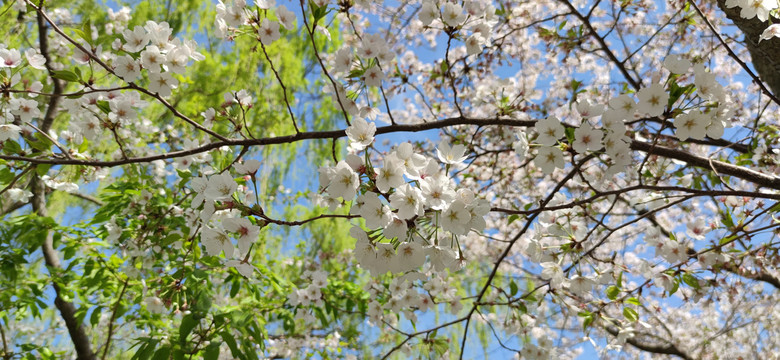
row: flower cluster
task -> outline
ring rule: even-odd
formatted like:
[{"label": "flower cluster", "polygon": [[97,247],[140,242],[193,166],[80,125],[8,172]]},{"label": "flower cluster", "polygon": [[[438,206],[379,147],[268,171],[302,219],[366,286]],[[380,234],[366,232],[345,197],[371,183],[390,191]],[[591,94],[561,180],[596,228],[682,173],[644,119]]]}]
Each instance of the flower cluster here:
[{"label": "flower cluster", "polygon": [[[157,93],[161,96],[166,97],[171,95],[171,90],[177,88],[179,82],[172,74],[183,74],[190,59],[198,61],[206,58],[196,51],[196,43],[192,41],[170,40],[172,30],[167,22],[158,23],[148,20],[144,27],[136,26],[131,30],[127,29],[123,31],[124,42],[117,38],[112,45],[114,49],[124,51],[128,54],[116,58],[112,64],[115,74],[127,82],[133,82],[142,77],[141,69],[147,70],[149,83],[147,88],[152,92]],[[137,57],[129,55],[138,53]]]},{"label": "flower cluster", "polygon": [[463,5],[451,2],[445,2],[439,6],[435,1],[429,0],[425,0],[420,10],[418,17],[423,26],[428,27],[447,27],[451,29],[460,29],[465,27],[469,29],[471,33],[470,35],[460,34],[463,38],[466,46],[467,55],[475,55],[481,53],[485,45],[487,45],[493,34],[493,27],[497,24],[496,13],[496,8],[491,4],[487,4],[482,1],[465,1]]},{"label": "flower cluster", "polygon": [[[293,290],[292,292],[288,294],[287,301],[292,306],[311,306],[320,307],[324,305],[324,302],[321,290],[328,285],[327,272],[320,270],[312,272],[305,272],[305,277],[309,278],[310,282],[306,288]],[[306,317],[302,313],[300,317]],[[310,314],[305,314],[310,316]]]},{"label": "flower cluster", "polygon": [[[599,151],[603,148],[612,161],[608,174],[614,174],[631,164],[630,138],[626,135],[628,128],[625,122],[640,117],[665,117],[671,114],[677,114],[673,121],[676,135],[679,140],[712,138],[716,139],[722,137],[729,120],[734,112],[732,103],[727,96],[723,86],[718,83],[714,75],[706,70],[702,64],[693,65],[690,61],[679,55],[669,55],[662,64],[672,75],[673,81],[688,74],[693,66],[694,81],[692,85],[705,106],[685,109],[675,109],[670,102],[670,95],[662,84],[656,83],[641,89],[635,94],[638,101],[628,94],[623,94],[609,100],[608,105],[596,104],[588,100],[576,101],[576,109],[582,119],[582,124],[574,130],[570,145],[575,152],[580,154],[590,151]],[[540,145],[533,163],[546,174],[550,174],[557,168],[563,168],[565,164],[562,148],[557,146],[566,134],[564,125],[556,116],[550,116],[534,124],[537,135],[535,143]],[[525,133],[521,131],[517,135],[519,140],[513,143],[513,148],[523,159],[529,148]],[[591,119],[600,116],[602,128],[597,130],[591,123]]]},{"label": "flower cluster", "polygon": [[[43,88],[43,84],[39,81],[29,82],[23,81],[19,70],[25,66],[24,61],[32,68],[40,70],[45,70],[45,58],[35,49],[27,49],[22,58],[22,53],[17,49],[7,48],[5,44],[0,43],[0,71],[3,71],[2,78],[3,82],[2,87],[10,89],[23,84],[29,98],[18,98],[12,93],[0,100],[0,142],[10,139],[14,140],[18,138],[23,129],[30,131],[34,130],[27,125],[34,119],[42,116],[38,102],[34,99]],[[14,117],[19,117],[21,124],[14,124]]]},{"label": "flower cluster", "polygon": [[[577,103],[577,108],[583,119],[582,124],[574,130],[574,137],[571,146],[574,151],[581,154],[591,151],[599,151],[603,148],[612,161],[609,173],[618,171],[631,163],[630,150],[628,144],[630,140],[626,135],[626,127],[623,121],[632,116],[636,108],[635,101],[626,95],[622,95],[609,101],[610,107],[590,103],[589,101],[582,101]],[[565,164],[561,148],[555,145],[565,136],[565,128],[555,115],[536,122],[535,129],[538,134],[535,142],[540,145],[533,163],[546,174],[550,174],[557,168],[564,168]],[[524,133],[518,133],[519,140],[513,144],[514,149],[524,158],[529,146]],[[602,128],[598,129],[591,125],[590,119],[597,116],[601,116]]]},{"label": "flower cluster", "polygon": [[[387,76],[382,69],[383,64],[386,66],[394,60],[395,54],[385,40],[378,34],[365,34],[358,44],[344,46],[333,54],[332,68],[335,78],[345,77],[346,85],[337,81],[335,92],[330,85],[324,90],[333,94],[333,101],[341,104],[347,112],[354,116],[359,117],[367,116],[373,119],[376,114],[371,112],[370,107],[359,108],[352,96],[348,96],[347,88],[354,86],[358,92],[366,88],[380,87]],[[353,52],[353,48],[357,48],[357,52]]]},{"label": "flower cluster", "polygon": [[[217,36],[224,39],[229,38],[243,26],[251,23],[255,26],[259,41],[264,45],[269,45],[277,40],[281,37],[280,25],[286,29],[291,30],[295,29],[295,24],[296,16],[292,11],[288,10],[286,6],[282,5],[275,7],[276,20],[266,17],[262,19],[257,19],[255,14],[252,9],[248,8],[245,0],[233,0],[226,3],[220,0],[216,7],[217,15],[215,19],[215,23],[217,30]],[[258,1],[255,5],[260,9],[267,11],[268,10],[274,8],[275,1]]]},{"label": "flower cluster", "polygon": [[[191,204],[192,209],[203,207],[198,217],[190,220],[192,229],[200,229],[200,238],[206,254],[212,256],[218,256],[223,253],[228,260],[226,265],[234,267],[243,275],[250,277],[255,269],[245,261],[252,246],[258,239],[261,226],[256,225],[248,219],[241,216],[240,212],[229,208],[235,203],[244,202],[249,191],[244,187],[239,185],[228,172],[208,176],[203,176],[192,179],[191,185],[196,194]],[[253,161],[242,165],[240,170],[253,175],[259,166],[259,162]],[[228,209],[217,210],[218,204],[224,204]],[[232,238],[236,238],[236,245],[234,245]]]},{"label": "flower cluster", "polygon": [[[409,321],[417,322],[417,312],[423,313],[435,308],[437,303],[446,303],[450,314],[457,315],[463,309],[462,299],[457,293],[457,288],[448,283],[442,276],[436,275],[429,279],[421,286],[414,284],[418,280],[424,280],[419,273],[409,273],[404,276],[393,278],[386,287],[374,281],[366,284],[364,288],[372,300],[368,305],[367,315],[370,322],[374,324],[381,324],[383,320],[392,323],[398,323],[398,316],[385,316],[385,313],[396,314],[403,314]],[[380,301],[383,297],[385,301]]]},{"label": "flower cluster", "polygon": [[[464,161],[466,148],[462,145],[451,146],[443,141],[437,148],[438,161],[415,152],[411,143],[402,143],[383,157],[381,168],[374,168],[368,158],[362,159],[352,153],[334,166],[319,168],[321,194],[317,194],[317,202],[327,205],[333,210],[341,205],[340,198],[344,201],[354,201],[349,212],[364,219],[368,232],[356,227],[350,232],[356,239],[355,254],[359,263],[374,274],[405,272],[420,268],[428,255],[432,265],[437,271],[446,268],[456,269],[463,258],[457,245],[457,237],[467,235],[471,230],[482,231],[486,225],[484,217],[491,210],[486,200],[476,198],[472,191],[465,189],[456,189],[456,184],[440,166],[438,162],[451,166],[456,166]],[[357,118],[347,130],[352,149],[364,149],[372,144],[375,126]]]}]

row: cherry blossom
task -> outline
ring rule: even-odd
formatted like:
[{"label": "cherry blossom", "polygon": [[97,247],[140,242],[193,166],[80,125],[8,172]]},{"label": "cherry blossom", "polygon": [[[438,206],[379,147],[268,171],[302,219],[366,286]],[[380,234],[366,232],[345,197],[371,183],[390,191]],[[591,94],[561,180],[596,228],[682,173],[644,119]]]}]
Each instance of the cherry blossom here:
[{"label": "cherry blossom", "polygon": [[211,256],[217,256],[224,251],[226,257],[233,257],[234,247],[228,235],[220,229],[206,227],[201,230],[201,241],[207,254]]},{"label": "cherry blossom", "polygon": [[534,164],[538,167],[542,169],[545,174],[551,174],[555,168],[564,168],[565,163],[562,152],[559,148],[555,147],[541,147],[534,159]]},{"label": "cherry blossom", "polygon": [[464,162],[467,157],[465,154],[466,148],[464,145],[459,144],[452,146],[444,142],[440,142],[437,148],[437,155],[440,161],[443,163],[452,165],[457,164]]},{"label": "cherry blossom", "polygon": [[654,84],[649,87],[641,89],[636,93],[639,100],[637,107],[637,111],[641,113],[645,113],[651,116],[660,116],[666,107],[669,97],[669,96],[661,84]]},{"label": "cherry blossom", "polygon": [[18,49],[12,49],[0,48],[0,68],[6,67],[8,68],[12,68],[16,67],[20,65],[22,61],[21,54]]},{"label": "cherry blossom", "polygon": [[347,135],[351,141],[350,146],[358,151],[362,150],[369,146],[373,142],[376,129],[376,125],[372,123],[368,123],[366,120],[359,118],[353,120],[352,124],[346,130]]},{"label": "cherry blossom", "polygon": [[564,135],[564,129],[559,120],[555,116],[550,116],[543,120],[538,121],[535,126],[536,131],[540,135],[536,138],[536,142],[542,145],[550,146],[556,144],[559,138]]},{"label": "cherry blossom", "polygon": [[223,173],[209,177],[207,185],[203,193],[206,200],[213,201],[229,200],[234,192],[237,190],[237,184],[228,173]]},{"label": "cherry blossom", "polygon": [[265,18],[260,25],[259,31],[260,41],[265,45],[269,45],[281,37],[279,30],[279,23],[274,21],[269,20]]},{"label": "cherry blossom", "polygon": [[595,129],[585,120],[580,127],[575,130],[575,140],[572,144],[572,148],[579,153],[584,153],[589,150],[598,150],[601,146],[602,132]]},{"label": "cherry blossom", "polygon": [[780,37],[780,24],[772,24],[765,29],[760,36],[759,41],[760,42],[764,40],[769,40],[773,38],[774,37]]}]

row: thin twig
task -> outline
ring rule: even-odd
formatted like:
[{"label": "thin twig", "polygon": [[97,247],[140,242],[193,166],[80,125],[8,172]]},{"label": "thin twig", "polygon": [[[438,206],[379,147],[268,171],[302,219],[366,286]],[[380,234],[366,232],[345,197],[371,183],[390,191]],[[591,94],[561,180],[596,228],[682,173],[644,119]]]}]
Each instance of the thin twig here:
[{"label": "thin twig", "polygon": [[[139,86],[131,81],[128,86],[135,90],[143,93],[154,98],[172,112],[174,116],[183,120],[198,129],[220,140],[225,141],[229,139],[211,130],[204,127],[180,112],[171,104],[159,95]],[[28,4],[32,6],[43,19],[61,36],[84,53],[89,55],[90,59],[99,65],[111,74],[120,78],[115,72],[112,67],[108,65],[93,53],[78,42],[63,32],[49,17],[41,8],[28,0]],[[47,110],[53,110],[51,107]]]},{"label": "thin twig", "polygon": [[709,20],[703,13],[694,1],[688,0],[687,2],[693,7],[699,16],[703,19],[705,23],[711,31],[728,52],[729,56],[733,58],[748,74],[759,87],[762,91],[765,94],[777,104],[780,105],[780,100],[769,90],[755,73],[749,68],[745,62],[741,60],[731,48],[724,40],[720,34]]},{"label": "thin twig", "polygon": [[129,282],[129,278],[124,281],[122,289],[115,303],[110,320],[108,326],[108,335],[101,360],[105,360],[109,351],[113,334],[114,329],[114,325],[123,296],[128,286]]}]

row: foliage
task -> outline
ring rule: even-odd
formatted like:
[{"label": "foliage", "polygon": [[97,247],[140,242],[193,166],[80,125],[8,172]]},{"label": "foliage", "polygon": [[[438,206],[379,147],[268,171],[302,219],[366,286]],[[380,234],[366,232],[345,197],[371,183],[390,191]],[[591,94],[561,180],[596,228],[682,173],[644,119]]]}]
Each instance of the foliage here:
[{"label": "foliage", "polygon": [[[761,46],[780,45],[777,0],[572,2],[565,0],[518,2],[462,1],[383,2],[314,0],[310,1],[127,2],[5,0],[0,15],[0,111],[0,359],[77,359],[441,358],[508,357],[524,358],[637,357],[723,359],[778,356],[780,187],[778,101],[765,72],[767,57],[754,55]],[[725,27],[738,11],[737,30]],[[761,78],[746,64],[748,51]]]}]

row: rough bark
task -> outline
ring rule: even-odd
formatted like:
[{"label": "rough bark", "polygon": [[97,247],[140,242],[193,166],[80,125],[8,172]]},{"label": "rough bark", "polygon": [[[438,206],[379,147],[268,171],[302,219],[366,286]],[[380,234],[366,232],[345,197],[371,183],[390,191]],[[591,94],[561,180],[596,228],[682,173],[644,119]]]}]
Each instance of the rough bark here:
[{"label": "rough bark", "polygon": [[725,5],[726,0],[717,0],[717,4],[726,15],[744,34],[744,41],[748,50],[751,55],[753,65],[762,81],[764,81],[775,95],[780,94],[780,38],[775,37],[769,40],[764,40],[759,43],[759,37],[770,24],[768,21],[762,22],[756,17],[749,19],[745,19],[740,16],[740,7],[727,8]]}]

